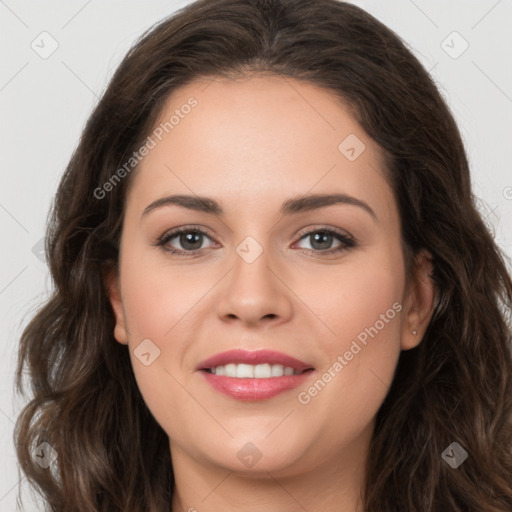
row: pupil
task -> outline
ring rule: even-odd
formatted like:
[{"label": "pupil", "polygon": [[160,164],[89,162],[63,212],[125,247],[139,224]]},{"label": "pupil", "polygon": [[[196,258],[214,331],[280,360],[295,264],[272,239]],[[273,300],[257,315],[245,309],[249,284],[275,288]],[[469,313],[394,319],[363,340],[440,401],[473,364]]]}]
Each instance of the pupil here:
[{"label": "pupil", "polygon": [[[200,248],[202,244],[201,241],[201,234],[196,232],[189,232],[191,233],[182,234],[181,237],[180,242],[185,249],[194,250]],[[194,242],[194,238],[196,239]]]},{"label": "pupil", "polygon": [[319,232],[313,235],[313,239],[314,241],[312,245],[315,249],[314,244],[318,243],[321,245],[325,245],[321,247],[318,247],[318,249],[328,249],[331,244],[333,235],[326,232]]}]

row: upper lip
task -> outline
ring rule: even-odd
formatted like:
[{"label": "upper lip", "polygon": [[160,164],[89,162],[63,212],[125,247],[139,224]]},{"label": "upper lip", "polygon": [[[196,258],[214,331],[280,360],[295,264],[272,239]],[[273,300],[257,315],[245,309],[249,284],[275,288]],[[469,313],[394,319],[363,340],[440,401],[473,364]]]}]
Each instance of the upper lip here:
[{"label": "upper lip", "polygon": [[249,364],[253,365],[262,364],[280,364],[286,367],[290,367],[298,371],[314,368],[309,364],[282,353],[271,350],[262,349],[258,350],[233,349],[220,353],[216,354],[209,358],[201,362],[197,366],[197,370],[201,370],[210,369],[232,363],[235,364]]}]

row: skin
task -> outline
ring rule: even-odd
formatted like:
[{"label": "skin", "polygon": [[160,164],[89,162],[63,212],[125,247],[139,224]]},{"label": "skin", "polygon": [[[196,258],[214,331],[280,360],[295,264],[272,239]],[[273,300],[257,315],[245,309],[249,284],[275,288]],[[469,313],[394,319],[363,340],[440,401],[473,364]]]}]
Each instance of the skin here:
[{"label": "skin", "polygon": [[[127,195],[118,273],[107,278],[110,299],[116,318],[115,339],[128,346],[136,379],[146,404],[168,436],[176,480],[172,511],[255,511],[284,512],[332,510],[361,511],[359,499],[375,417],[389,389],[401,350],[413,348],[420,342],[432,314],[435,289],[428,275],[432,268],[429,253],[421,252],[415,260],[410,279],[406,279],[399,214],[393,192],[386,180],[383,156],[378,146],[351,117],[341,101],[327,91],[308,83],[264,74],[236,79],[199,80],[171,93],[157,125],[193,96],[199,104],[145,156],[134,176]],[[277,350],[314,365],[315,371],[306,384],[267,400],[252,402],[237,401],[212,389],[195,367],[207,357],[234,348]],[[305,405],[297,397],[328,371],[363,330],[375,324],[397,302],[402,309]],[[376,218],[359,205],[339,204],[283,216],[278,210],[283,202],[293,197],[333,192],[345,193],[369,204]],[[194,251],[176,256],[155,245],[158,238],[172,229],[184,226],[201,227],[207,234]],[[207,196],[221,203],[223,215],[208,214],[171,204],[142,213],[153,201],[172,194]],[[303,233],[336,228],[357,240],[357,246],[326,255],[324,251],[344,245],[335,238],[321,246]],[[365,150],[352,162],[337,147],[351,133],[365,143]],[[159,356],[147,367],[133,353],[145,338],[160,350]],[[235,249],[250,235],[264,251],[250,264]],[[236,455],[250,441],[262,456],[252,467],[247,467]],[[187,251],[186,240],[176,236],[165,247]]]}]

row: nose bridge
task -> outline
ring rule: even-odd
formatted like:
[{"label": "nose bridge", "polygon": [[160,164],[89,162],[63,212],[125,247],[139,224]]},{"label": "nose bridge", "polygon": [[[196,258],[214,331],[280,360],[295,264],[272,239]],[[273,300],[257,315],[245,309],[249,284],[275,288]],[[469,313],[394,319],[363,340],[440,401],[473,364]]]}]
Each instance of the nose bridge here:
[{"label": "nose bridge", "polygon": [[231,292],[243,302],[252,303],[267,301],[276,292],[274,279],[270,267],[272,259],[268,241],[262,240],[262,236],[258,237],[261,243],[257,241],[255,237],[251,236],[247,236],[235,249],[236,255],[233,262],[234,267],[231,285]]},{"label": "nose bridge", "polygon": [[286,293],[286,289],[275,275],[275,271],[272,267],[275,260],[268,238],[261,234],[257,240],[255,236],[248,236],[235,247],[232,270],[229,277],[222,290],[222,295],[218,304],[218,315],[223,318],[237,318],[244,322],[254,323],[265,318],[279,319],[283,320],[291,314],[291,307],[290,298]]}]

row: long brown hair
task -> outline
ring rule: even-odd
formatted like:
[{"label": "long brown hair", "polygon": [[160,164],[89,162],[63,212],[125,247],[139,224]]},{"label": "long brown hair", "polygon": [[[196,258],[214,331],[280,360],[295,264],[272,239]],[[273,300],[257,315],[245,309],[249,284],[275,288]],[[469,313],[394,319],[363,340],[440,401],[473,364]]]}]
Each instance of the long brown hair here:
[{"label": "long brown hair", "polygon": [[[250,72],[266,72],[307,81],[332,92],[350,106],[352,115],[387,154],[388,175],[400,210],[404,248],[412,255],[425,248],[432,253],[439,300],[422,344],[401,354],[393,383],[377,417],[364,488],[364,503],[366,512],[485,511],[512,511],[512,370],[510,314],[512,302],[512,283],[502,254],[478,212],[472,194],[467,156],[455,121],[427,72],[394,32],[357,6],[334,0],[199,0],[154,26],[139,39],[121,63],[89,119],[58,188],[48,225],[46,251],[55,290],[22,333],[17,372],[17,390],[26,394],[23,373],[27,372],[32,397],[18,418],[15,439],[20,466],[52,511],[169,511],[174,480],[167,436],[148,410],[137,387],[126,348],[114,340],[114,316],[103,285],[106,267],[117,264],[125,194],[135,170],[104,194],[97,193],[147,137],[169,94],[178,87],[205,76],[242,76]],[[33,448],[47,441],[59,456],[47,470],[31,458]],[[441,454],[454,441],[467,451],[468,459],[455,470],[446,463]]]}]

